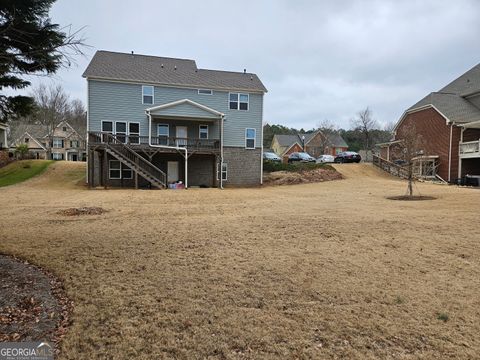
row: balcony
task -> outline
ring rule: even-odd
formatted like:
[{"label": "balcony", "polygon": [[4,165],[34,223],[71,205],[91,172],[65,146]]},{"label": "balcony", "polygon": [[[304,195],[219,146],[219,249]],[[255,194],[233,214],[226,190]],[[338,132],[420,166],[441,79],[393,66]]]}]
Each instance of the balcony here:
[{"label": "balcony", "polygon": [[89,132],[89,146],[100,146],[113,137],[120,142],[136,150],[148,149],[154,148],[155,145],[159,145],[172,147],[173,152],[175,147],[182,148],[186,148],[190,152],[202,152],[215,153],[220,151],[220,139],[214,139],[186,138],[180,137],[158,136],[151,136],[151,144],[154,146],[150,146],[148,136],[129,135],[118,134],[114,135],[110,133],[102,132]]},{"label": "balcony", "polygon": [[465,142],[460,142],[459,147],[459,152],[460,158],[479,158],[480,156],[480,140],[475,141]]}]

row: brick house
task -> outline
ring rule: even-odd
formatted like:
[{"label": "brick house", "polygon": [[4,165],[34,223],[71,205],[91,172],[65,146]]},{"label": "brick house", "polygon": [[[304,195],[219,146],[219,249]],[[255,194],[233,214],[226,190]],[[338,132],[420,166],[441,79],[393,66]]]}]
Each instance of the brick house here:
[{"label": "brick house", "polygon": [[272,150],[277,154],[284,159],[293,152],[299,152],[304,151],[317,159],[320,155],[328,154],[334,156],[340,152],[348,150],[348,146],[341,136],[337,133],[325,134],[319,130],[319,131],[308,133],[292,135],[274,135],[271,146]]},{"label": "brick house", "polygon": [[193,186],[206,187],[241,186],[253,186],[262,184],[263,114],[263,98],[267,90],[256,74],[198,68],[194,60],[105,51],[97,51],[83,75],[87,82],[88,186],[147,187]]},{"label": "brick house", "polygon": [[480,175],[480,63],[438,91],[431,93],[405,111],[397,123],[394,130],[394,137],[391,142],[380,144],[380,157],[389,161],[393,161],[403,157],[398,149],[404,133],[409,126],[414,126],[416,132],[422,136],[423,146],[419,154],[418,162],[428,161],[434,163],[437,169],[436,174],[445,181],[452,182],[466,175]]}]

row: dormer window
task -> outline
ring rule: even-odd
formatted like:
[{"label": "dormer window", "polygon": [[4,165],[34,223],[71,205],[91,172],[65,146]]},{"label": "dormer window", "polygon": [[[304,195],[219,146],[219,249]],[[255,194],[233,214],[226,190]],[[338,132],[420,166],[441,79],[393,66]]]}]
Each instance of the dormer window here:
[{"label": "dormer window", "polygon": [[152,105],[154,102],[154,87],[152,86],[142,86],[142,98],[143,104]]},{"label": "dormer window", "polygon": [[248,111],[249,105],[249,94],[235,93],[230,93],[229,96],[229,108],[232,110],[241,110]]}]

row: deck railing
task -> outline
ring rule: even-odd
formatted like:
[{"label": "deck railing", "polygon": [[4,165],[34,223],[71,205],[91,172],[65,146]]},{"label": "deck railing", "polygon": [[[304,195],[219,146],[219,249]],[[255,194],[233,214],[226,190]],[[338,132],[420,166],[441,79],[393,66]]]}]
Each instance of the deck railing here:
[{"label": "deck railing", "polygon": [[[220,148],[220,139],[214,139],[187,138],[179,137],[156,136],[151,136],[151,145],[159,145],[175,147],[185,147],[190,150],[215,150]],[[134,147],[137,146],[149,146],[149,136],[144,136],[132,135],[116,134],[115,137],[118,142]],[[89,132],[89,140],[90,144],[98,144],[106,142],[107,136],[112,135],[111,133],[101,132]]]},{"label": "deck railing", "polygon": [[408,169],[406,168],[391,162],[376,155],[373,155],[373,161],[372,161],[374,165],[395,176],[401,177],[402,178],[408,178]]},{"label": "deck railing", "polygon": [[460,143],[459,152],[460,150],[460,155],[473,155],[478,154],[479,157],[480,155],[480,140],[476,140],[478,141],[462,142]]}]

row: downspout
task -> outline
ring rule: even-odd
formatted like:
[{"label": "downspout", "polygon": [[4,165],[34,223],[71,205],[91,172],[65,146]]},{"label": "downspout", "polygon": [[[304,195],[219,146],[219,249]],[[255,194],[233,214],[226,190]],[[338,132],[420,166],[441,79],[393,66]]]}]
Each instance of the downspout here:
[{"label": "downspout", "polygon": [[450,126],[450,135],[449,152],[449,157],[448,174],[448,182],[451,182],[451,166],[452,148],[452,139],[453,127],[453,123],[451,123]]},{"label": "downspout", "polygon": [[185,188],[188,188],[188,151],[186,147],[185,148],[177,146],[157,145],[152,144],[151,137],[151,130],[152,126],[151,121],[152,120],[150,111],[146,111],[146,113],[149,119],[149,146],[152,147],[158,148],[173,149],[179,151],[184,151],[185,153]]},{"label": "downspout", "polygon": [[224,190],[223,185],[223,172],[224,152],[223,146],[224,142],[224,123],[225,115],[221,115],[220,124],[220,128],[221,132],[220,137],[220,169],[219,173],[220,185],[220,189]]},{"label": "downspout", "polygon": [[[86,150],[86,156],[90,155],[89,148],[89,82],[87,77],[87,97],[86,106],[87,110],[86,125],[87,130],[86,133],[86,147],[85,152]],[[89,180],[89,168],[93,163],[94,159],[91,159],[87,158],[86,175],[86,181],[88,184]]]}]

